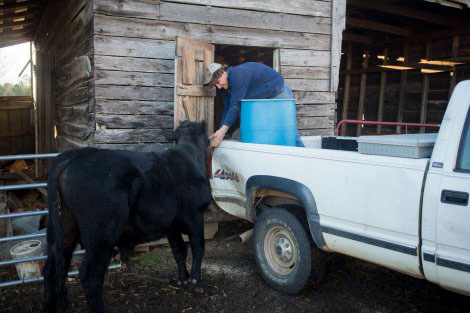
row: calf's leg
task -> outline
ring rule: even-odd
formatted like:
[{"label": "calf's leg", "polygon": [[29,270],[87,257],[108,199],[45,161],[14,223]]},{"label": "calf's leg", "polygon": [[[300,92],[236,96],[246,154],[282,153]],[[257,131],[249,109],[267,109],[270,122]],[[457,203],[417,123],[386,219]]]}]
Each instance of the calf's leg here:
[{"label": "calf's leg", "polygon": [[66,282],[67,275],[70,267],[73,254],[79,238],[79,230],[76,221],[68,211],[63,217],[63,241],[64,245],[63,250],[63,258],[60,258],[59,262],[57,262],[57,293],[59,304],[60,311],[64,312],[67,310],[68,304]]},{"label": "calf's leg", "polygon": [[[48,258],[45,265],[44,272],[44,312],[57,312],[57,304],[59,304],[59,310],[64,313],[68,307],[67,298],[66,277],[71,263],[72,255],[77,243],[79,236],[79,232],[76,221],[67,210],[61,217],[51,216],[50,219],[56,219],[49,221],[47,238],[48,242],[47,251],[48,249]],[[59,223],[62,225],[57,225]]]},{"label": "calf's leg", "polygon": [[204,222],[202,214],[196,214],[195,218],[189,227],[189,231],[188,232],[191,249],[192,254],[193,258],[191,274],[191,281],[195,286],[197,293],[203,293],[201,281],[201,265],[204,254],[204,244],[205,246],[204,237]]},{"label": "calf's leg", "polygon": [[48,257],[45,263],[43,274],[44,278],[43,303],[43,309],[45,313],[52,313],[57,312],[57,299],[56,286],[57,282],[56,265],[57,252],[56,247],[56,241],[53,226],[49,221],[49,225],[47,231],[47,253]]},{"label": "calf's leg", "polygon": [[188,283],[189,274],[186,267],[187,249],[186,244],[183,239],[180,230],[172,229],[168,235],[168,240],[174,257],[178,267],[178,284],[182,284],[187,285]]},{"label": "calf's leg", "polygon": [[[105,276],[112,256],[113,250],[123,230],[125,219],[118,215],[121,212],[126,212],[126,209],[119,209],[118,203],[113,207],[118,208],[114,211],[100,210],[96,211],[102,215],[97,217],[95,221],[84,221],[80,223],[81,239],[85,248],[85,256],[80,267],[80,280],[86,296],[91,313],[102,313],[106,312],[103,299],[103,285]],[[111,213],[115,216],[106,215]]]},{"label": "calf's leg", "polygon": [[104,278],[112,255],[113,245],[107,244],[109,245],[89,245],[84,248],[86,249],[85,256],[80,267],[80,278],[87,300],[91,313],[102,313],[106,312],[103,299],[103,288]]}]

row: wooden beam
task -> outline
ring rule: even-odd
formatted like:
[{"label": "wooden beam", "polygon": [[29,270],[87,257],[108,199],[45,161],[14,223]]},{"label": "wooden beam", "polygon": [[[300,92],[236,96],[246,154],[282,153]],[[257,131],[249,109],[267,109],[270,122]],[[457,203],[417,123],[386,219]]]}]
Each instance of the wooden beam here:
[{"label": "wooden beam", "polygon": [[350,33],[344,31],[342,37],[343,35],[343,41],[355,42],[360,43],[366,44],[370,44],[372,43],[372,39],[369,37],[361,35]]},{"label": "wooden beam", "polygon": [[6,35],[2,36],[0,34],[0,43],[5,43],[7,42],[19,40],[25,38],[25,37],[30,38],[34,32],[34,31],[29,29],[25,31],[20,31]]},{"label": "wooden beam", "polygon": [[428,12],[411,8],[410,7],[400,6],[388,3],[384,3],[383,1],[363,0],[348,0],[348,4],[361,7],[396,15],[404,16],[415,19],[441,25],[457,27],[465,24],[454,18],[449,18],[441,15]]},{"label": "wooden beam", "polygon": [[14,39],[15,37],[19,37],[27,34],[34,33],[34,29],[33,29],[30,27],[25,27],[27,28],[12,31],[8,31],[1,33],[0,31],[0,40],[4,41],[5,40],[10,39]]},{"label": "wooden beam", "polygon": [[340,63],[341,57],[342,35],[344,28],[345,30],[346,10],[346,0],[332,0],[332,17],[331,52],[330,79],[330,92],[337,92],[339,80]]},{"label": "wooden beam", "polygon": [[[381,122],[383,119],[384,102],[385,98],[386,80],[386,72],[381,72],[380,85],[379,97],[378,114],[377,121]],[[384,58],[382,64],[387,66],[388,62],[388,48],[384,48]],[[377,133],[380,134],[382,130],[382,125],[377,125]]]},{"label": "wooden beam", "polygon": [[387,46],[387,47],[399,45],[400,44],[411,43],[427,41],[431,41],[444,38],[449,38],[455,36],[467,35],[470,34],[470,26],[465,26],[467,27],[454,28],[438,31],[418,34],[403,38],[388,40],[381,42],[377,42],[371,43],[375,46]]},{"label": "wooden beam", "polygon": [[35,21],[33,20],[27,19],[27,20],[19,22],[7,22],[0,24],[0,32],[2,32],[7,29],[11,29],[19,27],[22,27],[18,29],[23,29],[34,24]]},{"label": "wooden beam", "polygon": [[33,108],[32,103],[31,101],[9,101],[7,102],[0,102],[0,110],[10,110],[27,109],[31,109]]},{"label": "wooden beam", "polygon": [[346,25],[349,27],[353,27],[366,29],[380,32],[393,34],[406,37],[411,35],[412,33],[410,30],[403,28],[391,25],[361,19],[353,17],[346,17]]},{"label": "wooden beam", "polygon": [[[389,59],[387,65],[392,66],[410,67],[412,68],[408,70],[426,69],[444,71],[449,72],[453,70],[453,67],[449,66],[437,65],[433,64],[417,63],[394,62],[390,62]],[[382,67],[378,66],[378,67],[369,68],[365,69],[361,68],[355,69],[348,71],[347,70],[342,72],[342,75],[358,75],[364,73],[388,72],[391,71],[407,71],[404,69],[397,69]]]},{"label": "wooden beam", "polygon": [[178,84],[176,88],[176,95],[183,96],[215,96],[216,94],[216,90],[215,88],[211,88],[204,86],[189,86],[181,84]]},{"label": "wooden beam", "polygon": [[32,8],[34,9],[29,9],[26,11],[12,13],[1,15],[0,16],[0,21],[6,21],[20,18],[25,17],[32,17],[37,15],[40,13],[38,9],[36,8]]},{"label": "wooden beam", "polygon": [[280,54],[280,49],[274,49],[273,54],[273,69],[279,73],[281,73],[281,69]]},{"label": "wooden beam", "polygon": [[[421,91],[421,96],[420,117],[420,123],[426,123],[427,106],[428,100],[428,93],[430,76],[427,74],[423,73],[423,85]],[[430,44],[429,40],[426,44],[426,49],[425,56],[428,61],[430,57]],[[419,132],[424,133],[425,131],[425,127],[421,127]]]},{"label": "wooden beam", "polygon": [[[350,91],[351,75],[346,75],[345,80],[345,85],[343,95],[342,119],[347,119],[348,117],[349,101],[350,95]],[[353,50],[352,43],[348,41],[347,62],[346,69],[351,71],[352,65],[352,54]],[[344,136],[346,133],[346,125],[345,123],[342,127],[341,131],[341,135]]]},{"label": "wooden beam", "polygon": [[34,1],[26,1],[22,2],[18,2],[10,3],[6,3],[0,6],[0,12],[3,12],[9,10],[17,10],[27,8],[27,9],[40,6],[40,2],[38,1],[32,2]]},{"label": "wooden beam", "polygon": [[[401,71],[399,97],[399,99],[397,117],[397,122],[402,122],[403,120],[404,111],[405,105],[406,85],[407,77],[407,71]],[[406,43],[404,46],[404,61],[407,62],[409,57],[409,47]],[[397,126],[396,131],[397,133],[401,133],[401,126]]]},{"label": "wooden beam", "polygon": [[26,36],[21,38],[10,41],[5,42],[1,43],[0,44],[0,48],[2,48],[6,47],[23,43],[27,42],[32,41],[33,35],[29,35],[31,36]]},{"label": "wooden beam", "polygon": [[173,0],[170,2],[176,2],[186,4],[196,4],[201,6],[212,7],[232,8],[250,11],[272,12],[275,13],[301,15],[314,16],[331,17],[332,9],[331,0],[325,1],[298,0],[294,1],[276,0],[266,0],[262,1],[254,0],[239,0],[235,1],[219,0]]},{"label": "wooden beam", "polygon": [[[452,71],[450,74],[449,90],[448,99],[450,99],[452,93],[455,87],[457,79],[457,74],[456,67],[454,66]],[[453,37],[452,46],[452,58],[456,58],[458,54],[459,42],[459,36],[455,36]]]},{"label": "wooden beam", "polygon": [[315,17],[300,15],[283,14],[233,9],[215,7],[173,3],[169,2],[160,2],[160,19],[166,21],[206,24],[223,26],[242,27],[258,29],[263,29],[309,33],[331,34],[331,18]]},{"label": "wooden beam", "polygon": [[31,101],[32,99],[32,97],[30,96],[0,96],[0,101]]},{"label": "wooden beam", "polygon": [[[19,176],[26,180],[29,183],[36,183],[31,177],[22,171],[20,170],[15,170],[15,173]],[[47,190],[46,188],[38,187],[40,188],[35,188],[39,191],[45,196],[47,197],[48,195]]]},{"label": "wooden beam", "polygon": [[[361,73],[360,87],[359,100],[358,109],[357,120],[364,120],[363,113],[364,115],[365,102],[365,98],[367,79],[367,73],[363,73],[362,75]],[[364,50],[364,54],[362,66],[363,70],[368,68],[369,58],[369,52],[366,50]],[[362,125],[358,124],[357,127],[356,132],[356,136],[360,136],[361,135]]]}]

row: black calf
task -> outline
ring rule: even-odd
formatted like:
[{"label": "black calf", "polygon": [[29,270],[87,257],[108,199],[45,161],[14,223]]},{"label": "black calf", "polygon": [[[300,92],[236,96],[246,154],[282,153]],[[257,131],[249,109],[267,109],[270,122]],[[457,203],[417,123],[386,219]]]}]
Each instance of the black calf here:
[{"label": "black calf", "polygon": [[[87,148],[68,151],[59,155],[53,162],[48,182],[49,198],[49,219],[47,232],[48,256],[44,272],[44,312],[56,312],[58,307],[66,311],[67,299],[65,280],[76,244],[80,241],[86,251],[80,269],[80,279],[92,312],[105,312],[103,300],[103,281],[115,246],[119,247],[125,262],[128,251],[134,248],[136,244],[161,238],[167,236],[177,264],[180,283],[187,283],[189,278],[201,290],[201,263],[204,253],[203,212],[212,199],[206,172],[207,151],[209,143],[203,124],[186,121],[175,131],[176,147],[160,153],[144,153]],[[191,274],[186,269],[187,248],[182,238],[183,233],[189,236],[193,259]]]}]

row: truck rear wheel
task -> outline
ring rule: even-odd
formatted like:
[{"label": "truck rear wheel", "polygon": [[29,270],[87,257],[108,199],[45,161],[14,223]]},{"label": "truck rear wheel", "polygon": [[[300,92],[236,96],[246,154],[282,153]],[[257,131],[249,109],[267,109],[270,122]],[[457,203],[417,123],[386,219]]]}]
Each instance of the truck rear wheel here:
[{"label": "truck rear wheel", "polygon": [[299,292],[308,285],[309,281],[315,280],[319,277],[311,277],[322,271],[317,268],[313,268],[312,264],[321,264],[323,263],[311,258],[316,256],[321,257],[317,248],[310,240],[307,231],[299,217],[288,210],[283,208],[273,208],[263,211],[257,219],[254,227],[253,238],[253,243],[255,258],[258,267],[263,278],[270,286],[279,291],[288,294],[294,294]]}]

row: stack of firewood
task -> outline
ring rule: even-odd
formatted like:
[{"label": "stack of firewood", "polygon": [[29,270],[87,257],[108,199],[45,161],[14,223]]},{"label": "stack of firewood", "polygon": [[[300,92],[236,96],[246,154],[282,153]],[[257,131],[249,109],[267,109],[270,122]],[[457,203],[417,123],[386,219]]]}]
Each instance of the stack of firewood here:
[{"label": "stack of firewood", "polygon": [[[0,214],[17,213],[45,209],[45,204],[47,193],[45,188],[32,189],[9,191],[0,191]],[[34,172],[33,163],[27,163],[22,160],[8,162],[4,161],[0,163],[0,185],[10,185],[32,183],[36,181],[32,178]],[[42,216],[34,216],[11,219],[0,219],[0,237],[31,233],[39,230]]]}]

